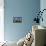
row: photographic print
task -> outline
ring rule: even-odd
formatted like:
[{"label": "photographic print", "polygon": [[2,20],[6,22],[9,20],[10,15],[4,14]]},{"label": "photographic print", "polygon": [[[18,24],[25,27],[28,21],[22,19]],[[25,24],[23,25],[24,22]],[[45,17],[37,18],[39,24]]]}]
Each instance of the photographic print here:
[{"label": "photographic print", "polygon": [[13,23],[22,23],[22,17],[13,17]]}]

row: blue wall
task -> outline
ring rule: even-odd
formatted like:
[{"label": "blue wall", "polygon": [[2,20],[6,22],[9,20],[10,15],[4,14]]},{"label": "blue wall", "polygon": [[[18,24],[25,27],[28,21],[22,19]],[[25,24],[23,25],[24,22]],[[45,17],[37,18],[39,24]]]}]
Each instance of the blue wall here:
[{"label": "blue wall", "polygon": [[[5,40],[12,41],[17,41],[21,38],[24,37],[31,29],[33,24],[32,20],[33,22],[34,17],[36,17],[35,11],[36,12],[37,11],[39,11],[40,7],[40,0],[6,0],[5,3],[6,1],[5,6],[5,17],[4,21],[5,19],[4,23],[5,21],[4,25],[5,23],[4,27],[5,25],[4,31],[5,29],[5,35],[4,33],[5,37]],[[18,17],[16,16],[22,17],[23,21],[22,19],[22,23],[13,23],[13,16]]]}]

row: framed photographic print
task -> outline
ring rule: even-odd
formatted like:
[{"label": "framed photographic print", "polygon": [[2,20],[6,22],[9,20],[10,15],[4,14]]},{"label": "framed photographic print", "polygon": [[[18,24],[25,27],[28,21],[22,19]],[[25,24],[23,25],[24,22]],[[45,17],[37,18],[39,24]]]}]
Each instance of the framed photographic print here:
[{"label": "framed photographic print", "polygon": [[22,23],[22,17],[13,17],[13,23]]}]

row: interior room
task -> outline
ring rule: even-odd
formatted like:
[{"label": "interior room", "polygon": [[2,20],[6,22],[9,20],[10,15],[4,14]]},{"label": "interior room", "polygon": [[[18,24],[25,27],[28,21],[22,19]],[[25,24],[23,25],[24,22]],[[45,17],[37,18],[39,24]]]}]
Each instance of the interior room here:
[{"label": "interior room", "polygon": [[46,0],[0,0],[0,46],[46,46]]}]

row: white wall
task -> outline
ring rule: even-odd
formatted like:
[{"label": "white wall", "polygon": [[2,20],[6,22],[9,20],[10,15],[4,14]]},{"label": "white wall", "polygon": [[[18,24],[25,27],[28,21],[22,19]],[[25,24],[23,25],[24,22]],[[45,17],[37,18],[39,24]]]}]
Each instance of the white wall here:
[{"label": "white wall", "polygon": [[4,0],[0,0],[0,42],[4,41]]},{"label": "white wall", "polygon": [[[41,11],[44,9],[46,9],[46,0],[40,0],[40,7]],[[40,25],[46,26],[46,11],[44,11],[42,16],[43,18],[43,23],[41,20]]]}]

